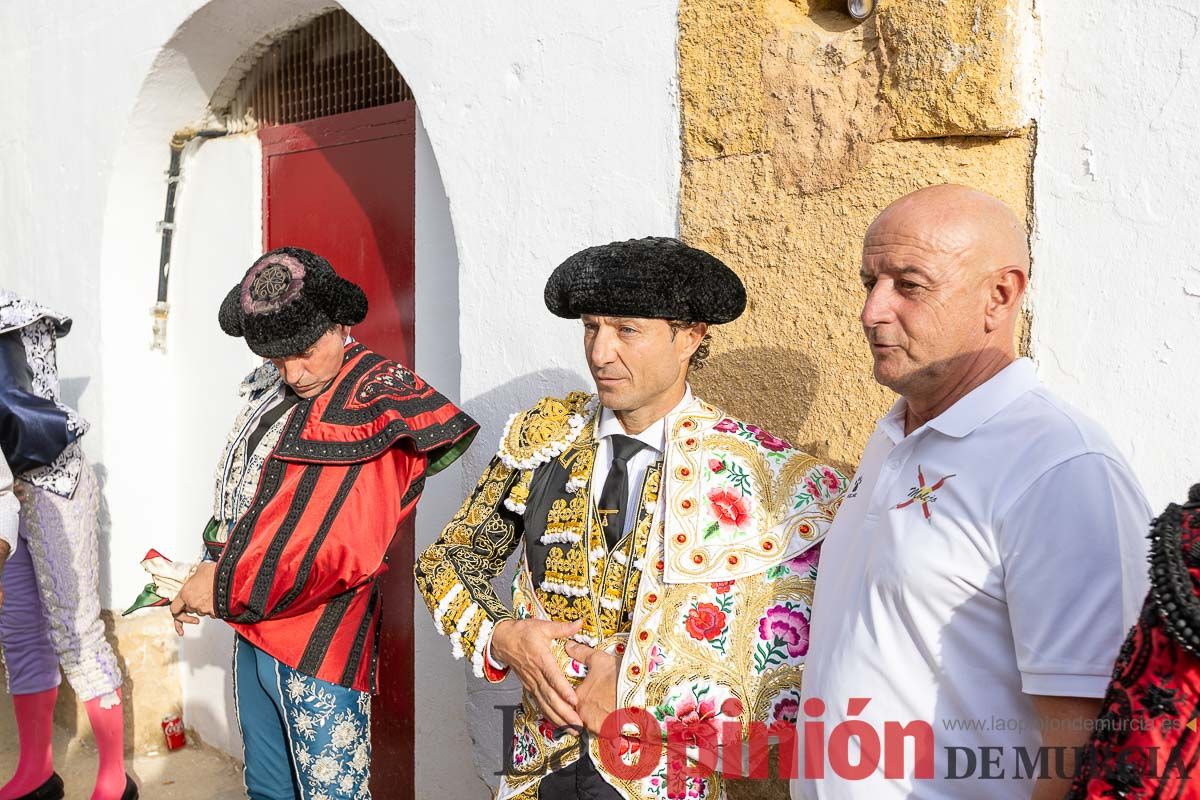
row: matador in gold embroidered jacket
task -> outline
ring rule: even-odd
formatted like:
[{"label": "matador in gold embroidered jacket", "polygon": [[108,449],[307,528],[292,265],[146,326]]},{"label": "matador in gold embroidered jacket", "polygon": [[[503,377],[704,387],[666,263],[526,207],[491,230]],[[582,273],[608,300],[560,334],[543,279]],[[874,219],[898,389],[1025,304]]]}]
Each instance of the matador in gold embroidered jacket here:
[{"label": "matador in gold embroidered jacket", "polygon": [[[617,707],[652,713],[665,741],[672,724],[716,734],[735,722],[747,732],[750,722],[796,722],[820,545],[847,484],[842,473],[698,398],[682,404],[665,418],[665,451],[645,472],[626,533],[612,545],[606,539],[592,488],[601,408],[598,396],[575,391],[562,398],[548,397],[510,419],[497,451],[473,491],[433,545],[418,557],[415,578],[439,630],[450,638],[455,656],[468,658],[476,675],[496,682],[504,677],[486,653],[494,626],[507,618],[583,622],[576,640],[618,656]],[[511,757],[497,797],[537,800],[544,775],[580,759],[580,741],[587,741],[591,761],[616,794],[629,800],[668,798],[670,747],[651,747],[657,761],[636,771],[614,767],[613,753],[601,753],[599,739],[556,730],[528,690],[514,718]],[[720,763],[711,772],[693,767],[683,780],[687,797],[717,800],[726,796]],[[496,595],[491,583],[513,556],[519,559],[509,604]],[[647,744],[642,733],[627,738],[615,757],[628,766],[646,757]],[[568,679],[576,685],[586,673],[560,640],[552,651]]]}]

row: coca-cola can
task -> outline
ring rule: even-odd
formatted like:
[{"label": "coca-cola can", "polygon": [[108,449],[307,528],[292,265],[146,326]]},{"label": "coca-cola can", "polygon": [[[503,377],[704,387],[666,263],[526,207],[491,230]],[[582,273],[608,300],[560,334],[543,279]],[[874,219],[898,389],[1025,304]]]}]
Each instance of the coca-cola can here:
[{"label": "coca-cola can", "polygon": [[171,751],[179,749],[185,746],[187,742],[184,727],[180,714],[171,714],[164,717],[161,724],[167,749]]}]

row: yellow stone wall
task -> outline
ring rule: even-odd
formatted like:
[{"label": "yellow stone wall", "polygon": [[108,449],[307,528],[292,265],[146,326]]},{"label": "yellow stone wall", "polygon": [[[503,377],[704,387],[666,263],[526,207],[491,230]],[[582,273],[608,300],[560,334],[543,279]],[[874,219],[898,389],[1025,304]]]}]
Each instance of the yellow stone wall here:
[{"label": "yellow stone wall", "polygon": [[902,194],[935,183],[958,182],[991,192],[1029,220],[1033,136],[1024,119],[1020,62],[1024,31],[1032,22],[1026,0],[883,0],[872,18],[857,23],[846,12],[845,0],[681,0],[679,50],[683,152],[680,221],[682,239],[721,256],[745,279],[750,300],[744,317],[715,331],[711,361],[693,380],[703,396],[844,467],[852,469],[878,417],[895,398],[874,383],[858,320],[863,293],[858,278],[861,237],[876,213]]}]

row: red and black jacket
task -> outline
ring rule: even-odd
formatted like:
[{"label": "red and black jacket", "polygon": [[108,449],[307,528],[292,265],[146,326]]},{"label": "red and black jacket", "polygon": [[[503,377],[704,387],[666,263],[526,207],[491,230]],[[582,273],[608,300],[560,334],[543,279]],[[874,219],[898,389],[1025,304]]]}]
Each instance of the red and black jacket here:
[{"label": "red and black jacket", "polygon": [[375,690],[375,661],[381,609],[378,579],[386,570],[386,553],[401,523],[412,513],[427,477],[450,464],[464,451],[479,428],[473,420],[408,369],[356,344],[347,347],[341,372],[323,393],[297,404],[262,473],[253,503],[232,529],[216,566],[214,593],[215,612],[249,642],[293,668],[323,680],[364,691]]},{"label": "red and black jacket", "polygon": [[1185,506],[1170,504],[1151,529],[1151,589],[1140,618],[1122,646],[1092,740],[1083,754],[1068,800],[1088,798],[1124,798],[1131,800],[1200,800],[1200,485],[1192,486]]}]

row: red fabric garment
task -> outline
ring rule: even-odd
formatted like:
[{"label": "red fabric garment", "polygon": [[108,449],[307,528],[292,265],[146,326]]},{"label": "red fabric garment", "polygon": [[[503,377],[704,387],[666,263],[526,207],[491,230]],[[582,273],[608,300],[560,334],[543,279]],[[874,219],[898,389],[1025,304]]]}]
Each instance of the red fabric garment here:
[{"label": "red fabric garment", "polygon": [[414,510],[426,476],[462,453],[478,428],[473,420],[407,369],[356,345],[348,348],[341,373],[321,395],[298,404],[264,469],[252,507],[235,525],[217,564],[214,595],[215,612],[251,643],[291,667],[324,680],[364,691],[374,691],[376,638],[381,610],[376,579],[387,569],[384,557],[400,524]]},{"label": "red fabric garment", "polygon": [[1123,798],[1129,800],[1200,800],[1200,629],[1200,487],[1193,487],[1191,502],[1183,507],[1173,504],[1157,519],[1151,534],[1151,591],[1139,620],[1122,647],[1095,732],[1081,760],[1068,800]]}]

